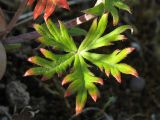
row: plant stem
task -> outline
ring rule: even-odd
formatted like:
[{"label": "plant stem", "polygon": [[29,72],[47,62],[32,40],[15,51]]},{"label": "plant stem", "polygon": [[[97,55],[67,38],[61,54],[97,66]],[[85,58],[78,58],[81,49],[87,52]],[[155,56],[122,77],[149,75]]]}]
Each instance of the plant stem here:
[{"label": "plant stem", "polygon": [[[17,36],[13,36],[8,38],[2,39],[2,43],[5,44],[12,44],[25,42],[29,42],[31,40],[38,38],[40,35],[35,31],[27,33],[25,33]],[[71,20],[65,23],[65,25],[69,28],[80,25],[81,24],[91,20],[95,18],[97,16],[86,14],[85,14],[81,16]]]},{"label": "plant stem", "polygon": [[19,7],[14,16],[6,28],[4,36],[5,36],[12,30],[16,23],[19,17],[23,12],[26,6],[27,2],[27,0],[23,0],[22,2],[21,0],[21,3]]}]

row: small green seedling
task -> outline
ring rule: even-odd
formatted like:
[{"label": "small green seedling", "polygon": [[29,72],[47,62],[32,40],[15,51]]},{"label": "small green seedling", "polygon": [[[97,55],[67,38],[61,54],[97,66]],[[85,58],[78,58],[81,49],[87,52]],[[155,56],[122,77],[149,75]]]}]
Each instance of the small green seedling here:
[{"label": "small green seedling", "polygon": [[87,99],[88,93],[95,102],[100,95],[100,94],[98,89],[96,85],[97,83],[103,86],[103,80],[92,73],[90,69],[91,64],[88,64],[87,60],[88,61],[95,65],[103,72],[109,77],[110,73],[120,84],[121,82],[121,73],[135,75],[133,76],[138,76],[136,70],[130,66],[124,63],[120,63],[124,58],[134,50],[134,48],[126,48],[122,50],[116,50],[110,54],[103,54],[91,52],[91,50],[111,45],[113,41],[114,42],[126,39],[126,38],[122,33],[130,28],[132,30],[131,26],[125,25],[119,27],[115,29],[111,32],[105,35],[102,35],[106,29],[108,20],[108,13],[103,14],[99,21],[95,19],[92,24],[89,31],[82,42],[79,46],[76,45],[72,37],[68,33],[68,31],[62,22],[59,21],[60,29],[53,23],[49,19],[46,23],[46,25],[42,24],[42,25],[35,24],[34,27],[41,36],[38,40],[43,44],[53,47],[65,54],[57,54],[51,51],[47,50],[43,48],[39,49],[44,56],[44,58],[37,56],[32,57],[27,60],[32,63],[37,65],[26,72],[24,76],[37,75],[41,75],[45,78],[49,78],[53,77],[57,73],[61,73],[65,71],[69,68],[71,68],[71,72],[62,80],[62,85],[69,84],[64,96],[68,96],[76,93],[76,113],[81,112],[85,105]]}]

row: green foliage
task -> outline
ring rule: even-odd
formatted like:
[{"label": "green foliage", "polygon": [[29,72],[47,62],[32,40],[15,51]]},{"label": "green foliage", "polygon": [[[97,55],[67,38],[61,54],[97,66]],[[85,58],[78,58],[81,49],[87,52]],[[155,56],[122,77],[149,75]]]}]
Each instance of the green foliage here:
[{"label": "green foliage", "polygon": [[32,57],[28,59],[31,62],[37,65],[37,66],[30,69],[25,73],[25,76],[34,75],[41,75],[46,78],[51,78],[54,74],[63,72],[72,65],[72,71],[62,80],[62,85],[69,84],[69,85],[66,91],[65,96],[70,96],[68,95],[76,94],[76,113],[81,112],[86,102],[88,93],[95,102],[100,95],[100,94],[98,89],[96,83],[103,85],[103,81],[101,78],[97,77],[90,71],[88,63],[85,61],[87,60],[99,67],[102,72],[104,71],[108,77],[110,74],[114,76],[118,82],[122,82],[121,81],[120,73],[130,74],[136,76],[138,75],[135,69],[128,65],[120,62],[122,60],[131,52],[132,52],[133,48],[128,48],[121,50],[116,50],[110,54],[102,54],[90,52],[90,50],[99,48],[100,47],[109,46],[113,42],[122,40],[127,38],[121,33],[128,29],[131,29],[131,27],[127,25],[120,26],[111,32],[103,36],[102,36],[107,26],[108,14],[103,14],[98,23],[97,19],[94,20],[89,31],[79,47],[77,47],[71,36],[68,33],[66,28],[63,23],[59,21],[60,27],[61,28],[57,28],[55,24],[53,24],[49,19],[45,25],[36,25],[34,26],[38,33],[42,36],[39,41],[46,45],[53,47],[62,52],[64,54],[56,54],[51,51],[41,48],[40,50],[44,57],[44,58],[37,56]]},{"label": "green foliage", "polygon": [[87,33],[87,31],[81,28],[77,27],[73,27],[73,28],[68,29],[68,33],[73,36],[85,36]]},{"label": "green foliage", "polygon": [[97,1],[96,5],[92,8],[90,8],[86,10],[82,11],[88,14],[92,14],[100,16],[104,14],[106,12],[111,13],[111,14],[113,18],[113,25],[117,25],[119,21],[119,17],[117,8],[127,11],[130,13],[131,13],[131,11],[128,5],[126,4],[121,0],[97,0]]}]

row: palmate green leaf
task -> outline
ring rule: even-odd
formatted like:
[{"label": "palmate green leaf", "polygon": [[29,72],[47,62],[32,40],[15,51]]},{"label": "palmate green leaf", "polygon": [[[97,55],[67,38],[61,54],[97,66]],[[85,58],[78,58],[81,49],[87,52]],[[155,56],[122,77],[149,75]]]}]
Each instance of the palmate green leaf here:
[{"label": "palmate green leaf", "polygon": [[[42,24],[43,25],[37,25],[39,24],[34,25],[34,27],[39,34],[42,35],[42,36],[39,41],[41,41],[41,42],[46,44],[47,46],[48,44],[53,45],[55,45],[56,48],[67,52],[76,51],[77,49],[77,48],[71,36],[69,36],[69,35],[66,28],[65,27],[62,22],[59,21],[60,26],[60,30],[58,29],[56,25],[51,22],[51,20],[48,20],[46,25]],[[49,44],[51,43],[53,44]]]},{"label": "palmate green leaf", "polygon": [[90,29],[88,33],[85,38],[81,44],[79,48],[79,51],[83,51],[82,50],[84,51],[87,47],[88,49],[88,47],[90,44],[94,44],[97,39],[100,38],[100,37],[104,32],[106,28],[108,20],[108,14],[104,14],[101,18],[97,24],[97,19],[94,20]]},{"label": "palmate green leaf", "polygon": [[42,66],[40,67],[36,67],[32,68],[27,71],[26,72],[24,76],[37,75],[42,75],[44,77],[49,79],[50,78],[56,73],[61,73],[67,69],[67,67],[69,67],[74,59],[74,54],[70,53],[63,55],[55,55],[49,51],[43,49],[43,51],[41,50],[43,55],[47,58],[52,60],[52,61],[36,56],[29,58],[28,61],[35,64],[39,66]]},{"label": "palmate green leaf", "polygon": [[124,40],[127,38],[125,36],[120,33],[122,33],[128,29],[130,29],[132,32],[132,27],[128,25],[125,25],[121,26],[117,28],[111,32],[103,36],[98,39],[97,39],[95,43],[91,44],[87,47],[87,50],[95,49],[101,47],[107,46],[111,44],[113,43],[111,42],[117,41]]},{"label": "palmate green leaf", "polygon": [[35,75],[41,75],[45,78],[51,78],[55,74],[64,72],[67,68],[71,67],[73,62],[72,70],[62,81],[62,85],[69,84],[65,93],[65,96],[70,96],[68,95],[76,94],[76,113],[81,112],[85,105],[85,104],[89,94],[95,102],[100,95],[100,94],[98,89],[96,85],[97,83],[103,85],[103,80],[92,73],[89,69],[91,65],[87,64],[86,60],[90,61],[93,64],[99,67],[102,71],[106,73],[107,77],[110,74],[115,77],[118,82],[121,82],[121,73],[130,74],[136,76],[138,75],[135,69],[128,65],[123,63],[120,63],[127,55],[133,51],[132,47],[121,50],[116,50],[111,54],[102,54],[89,52],[90,50],[95,49],[101,47],[110,45],[112,42],[121,40],[126,39],[122,33],[128,29],[131,29],[131,27],[127,25],[121,26],[117,28],[111,32],[105,35],[103,35],[107,25],[108,19],[108,14],[103,14],[99,21],[96,18],[93,22],[86,36],[78,48],[77,47],[72,38],[69,34],[63,23],[59,21],[60,27],[59,28],[49,20],[46,24],[48,25],[35,25],[35,28],[40,35],[39,41],[48,46],[54,47],[58,49],[62,54],[57,54],[43,48],[40,49],[40,50],[44,57],[35,56],[28,59],[28,61],[36,65],[36,66],[31,68],[26,72],[24,76]]},{"label": "palmate green leaf", "polygon": [[95,77],[93,73],[92,74],[88,68],[87,64],[81,56],[77,55],[76,54],[74,64],[73,68],[74,68],[73,72],[65,77],[66,78],[62,81],[62,85],[66,84],[67,83],[71,83],[66,91],[65,96],[71,95],[72,94],[77,93],[76,102],[76,113],[79,113],[83,108],[86,102],[87,96],[87,92],[89,93],[94,101],[96,101],[99,95],[99,92],[97,88],[94,84],[94,83],[98,83],[102,85],[103,84],[103,80],[101,78]]},{"label": "palmate green leaf", "polygon": [[118,0],[114,2],[114,5],[120,9],[127,11],[130,13],[131,13],[131,11],[128,5],[127,5],[123,2],[121,1],[123,0],[119,1]]},{"label": "palmate green leaf", "polygon": [[119,21],[119,17],[117,8],[124,10],[130,13],[131,13],[131,11],[128,5],[126,4],[121,0],[97,0],[97,2],[93,8],[89,8],[89,9],[83,11],[84,13],[97,15],[101,16],[102,14],[107,13],[105,12],[111,13],[111,14],[113,18],[113,25],[117,25]]},{"label": "palmate green leaf", "polygon": [[130,53],[135,49],[131,48],[127,48],[120,51],[121,50],[115,50],[112,54],[108,55],[104,54],[100,54],[88,52],[85,52],[82,54],[84,58],[85,58],[100,68],[102,70],[103,68],[107,76],[109,76],[110,73],[115,77],[118,82],[121,82],[121,77],[120,72],[124,73],[125,74],[129,74],[133,75],[137,77],[138,75],[135,69],[130,66],[126,64],[118,63],[121,61]]},{"label": "palmate green leaf", "polygon": [[101,3],[97,5],[96,5],[92,8],[87,9],[82,11],[82,12],[96,15],[100,16],[104,14],[102,13],[105,13],[104,5],[105,4]]},{"label": "palmate green leaf", "polygon": [[85,104],[87,100],[87,91],[84,89],[80,89],[77,94],[76,99],[76,114],[80,113],[85,105]]},{"label": "palmate green leaf", "polygon": [[[111,32],[97,39],[94,39],[92,42],[88,43],[87,47],[83,50],[87,51],[93,49],[95,49],[101,47],[108,46],[112,43],[111,42],[117,41],[124,40],[127,38],[123,35],[120,34],[122,33],[128,29],[131,29],[132,31],[132,27],[128,25],[124,25],[122,26],[121,26],[117,28]],[[85,41],[89,41],[88,39]],[[88,34],[90,34],[89,32]]]},{"label": "palmate green leaf", "polygon": [[112,7],[109,9],[108,8],[108,12],[109,10],[113,18],[113,24],[114,26],[118,24],[119,20],[118,10],[116,8]]},{"label": "palmate green leaf", "polygon": [[81,28],[77,27],[73,27],[73,28],[68,29],[69,34],[71,34],[73,36],[85,36],[87,33],[87,31]]}]

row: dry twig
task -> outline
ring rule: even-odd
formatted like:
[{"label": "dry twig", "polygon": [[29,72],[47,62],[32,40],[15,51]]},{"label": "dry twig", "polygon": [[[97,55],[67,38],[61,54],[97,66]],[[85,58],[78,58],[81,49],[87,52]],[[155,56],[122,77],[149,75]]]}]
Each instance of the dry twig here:
[{"label": "dry twig", "polygon": [[21,0],[21,3],[19,7],[14,16],[8,25],[7,25],[4,36],[5,36],[12,30],[16,23],[19,17],[23,12],[27,3],[27,0],[23,0],[22,2]]}]

